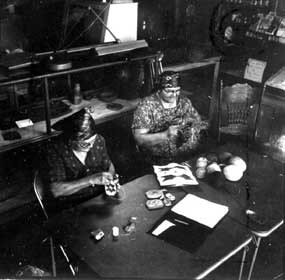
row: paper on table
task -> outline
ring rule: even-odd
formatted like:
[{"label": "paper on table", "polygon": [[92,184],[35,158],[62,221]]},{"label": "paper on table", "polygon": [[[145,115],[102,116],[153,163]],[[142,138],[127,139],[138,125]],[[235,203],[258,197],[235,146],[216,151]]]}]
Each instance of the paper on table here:
[{"label": "paper on table", "polygon": [[161,224],[157,226],[155,230],[153,230],[152,234],[156,236],[160,235],[163,232],[169,228],[173,226],[174,226],[176,225],[171,222],[167,220],[164,220]]},{"label": "paper on table", "polygon": [[211,202],[205,199],[203,199],[191,194],[187,194],[183,199],[174,206],[171,210],[172,211],[180,215],[184,216],[197,222],[212,228],[224,217],[229,210],[227,206],[226,206]]},{"label": "paper on table", "polygon": [[17,124],[18,128],[22,128],[30,126],[34,125],[33,124],[32,120],[28,119],[22,119],[24,120],[20,120],[16,121],[16,126]]},{"label": "paper on table", "polygon": [[155,173],[159,182],[160,186],[177,186],[194,185],[198,185],[198,183],[196,179],[189,168],[190,167],[180,164],[174,163],[170,163],[167,165],[161,166],[155,165],[153,166],[154,170]]}]

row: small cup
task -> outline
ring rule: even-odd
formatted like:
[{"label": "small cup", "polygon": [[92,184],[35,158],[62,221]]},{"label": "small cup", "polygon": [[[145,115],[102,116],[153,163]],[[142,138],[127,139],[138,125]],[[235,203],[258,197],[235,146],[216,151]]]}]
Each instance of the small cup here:
[{"label": "small cup", "polygon": [[206,174],[206,169],[202,167],[198,168],[197,168],[196,172],[196,176],[198,179],[202,179],[205,178]]}]

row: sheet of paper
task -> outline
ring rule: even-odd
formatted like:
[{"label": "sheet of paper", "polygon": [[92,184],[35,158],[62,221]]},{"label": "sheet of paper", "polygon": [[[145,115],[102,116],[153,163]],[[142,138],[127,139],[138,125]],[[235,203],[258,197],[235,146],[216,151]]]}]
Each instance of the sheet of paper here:
[{"label": "sheet of paper", "polygon": [[18,128],[22,128],[30,126],[34,125],[33,124],[32,120],[28,119],[23,119],[25,120],[20,120],[16,121],[16,126],[17,124]]},{"label": "sheet of paper", "polygon": [[159,182],[160,186],[172,186],[176,187],[179,186],[194,185],[198,185],[198,183],[188,166],[180,164],[174,163],[170,163],[170,164],[162,166],[154,165],[153,168]]},{"label": "sheet of paper", "polygon": [[155,230],[153,230],[152,234],[156,236],[160,235],[163,232],[169,228],[173,226],[174,226],[176,225],[171,222],[167,220],[164,220],[160,225],[159,224]]},{"label": "sheet of paper", "polygon": [[257,82],[262,82],[262,79],[265,68],[267,64],[267,62],[249,58],[247,64],[244,75],[244,78],[250,80]]},{"label": "sheet of paper", "polygon": [[186,217],[197,222],[212,228],[226,215],[228,211],[228,207],[220,204],[214,203],[191,194],[187,194],[183,199],[174,206],[171,210],[172,211],[178,214]]}]

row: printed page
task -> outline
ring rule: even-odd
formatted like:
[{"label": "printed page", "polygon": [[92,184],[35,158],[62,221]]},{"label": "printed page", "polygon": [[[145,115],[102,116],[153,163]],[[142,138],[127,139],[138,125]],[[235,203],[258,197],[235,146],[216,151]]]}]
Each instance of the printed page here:
[{"label": "printed page", "polygon": [[162,166],[160,166],[154,165],[153,168],[159,182],[160,186],[172,186],[176,187],[179,186],[194,185],[198,185],[198,183],[188,166],[180,164],[174,163],[170,163],[170,164]]}]

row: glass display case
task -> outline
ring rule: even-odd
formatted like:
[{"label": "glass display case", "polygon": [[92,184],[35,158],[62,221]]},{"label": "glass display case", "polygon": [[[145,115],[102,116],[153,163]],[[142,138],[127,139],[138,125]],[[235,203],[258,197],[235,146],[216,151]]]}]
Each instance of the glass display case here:
[{"label": "glass display case", "polygon": [[[55,71],[48,68],[44,60],[39,61],[38,65],[32,66],[22,69],[9,70],[7,75],[0,74],[0,152],[16,148],[31,143],[44,140],[60,134],[51,127],[59,119],[64,118],[86,106],[93,106],[95,110],[94,117],[97,123],[109,120],[134,110],[136,100],[151,91],[161,68],[161,54],[148,49],[133,50],[119,54],[106,55],[101,57],[84,52],[81,56],[69,56],[73,66],[69,69]],[[109,110],[106,106],[107,101],[100,93],[111,93],[124,104],[122,109],[115,111]],[[79,82],[81,86],[83,101],[79,104],[73,104],[74,85]]]}]

